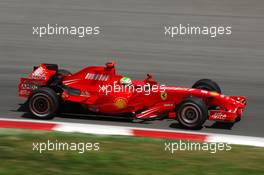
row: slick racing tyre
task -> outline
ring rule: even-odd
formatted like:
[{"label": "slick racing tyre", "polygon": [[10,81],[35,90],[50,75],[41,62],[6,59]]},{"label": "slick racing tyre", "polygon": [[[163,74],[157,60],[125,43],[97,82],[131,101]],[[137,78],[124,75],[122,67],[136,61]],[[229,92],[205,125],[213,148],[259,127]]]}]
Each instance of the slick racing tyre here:
[{"label": "slick racing tyre", "polygon": [[64,69],[59,69],[58,72],[59,75],[64,75],[62,76],[71,75],[73,74],[69,71]]},{"label": "slick racing tyre", "polygon": [[58,91],[57,87],[61,82],[62,81],[64,76],[72,75],[73,74],[69,71],[64,69],[59,69],[57,73],[58,74],[53,75],[48,81],[47,83],[49,87],[52,87],[56,92]]},{"label": "slick racing tyre", "polygon": [[46,87],[44,87],[40,89],[33,92],[29,98],[28,103],[29,110],[34,116],[35,117],[39,119],[52,119],[57,112],[59,108],[59,98],[55,92],[55,91],[50,88]]},{"label": "slick racing tyre", "polygon": [[218,84],[212,80],[208,79],[202,79],[198,81],[191,87],[194,88],[201,89],[209,91],[218,92],[216,93],[221,93],[221,90]]},{"label": "slick racing tyre", "polygon": [[179,123],[184,127],[190,129],[198,129],[202,127],[207,118],[207,107],[205,103],[200,99],[195,97],[189,97],[185,99],[177,106],[177,111],[176,109],[177,114],[177,118]]}]

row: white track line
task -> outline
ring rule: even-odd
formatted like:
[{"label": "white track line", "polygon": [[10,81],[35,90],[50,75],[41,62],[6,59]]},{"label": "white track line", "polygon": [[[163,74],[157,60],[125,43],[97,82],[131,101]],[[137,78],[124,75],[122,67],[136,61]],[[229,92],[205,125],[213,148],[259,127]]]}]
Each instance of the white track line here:
[{"label": "white track line", "polygon": [[[104,125],[94,124],[85,124],[75,123],[63,122],[45,121],[25,119],[18,119],[0,118],[0,128],[1,126],[1,122],[20,122],[22,126],[23,123],[30,122],[38,124],[54,124],[54,127],[50,130],[54,131],[69,132],[76,132],[93,134],[110,135],[119,135],[136,136],[155,137],[162,138],[167,136],[165,135],[169,135],[176,140],[178,136],[180,138],[187,136],[195,139],[197,137],[196,141],[200,139],[200,141],[213,142],[222,142],[231,144],[246,145],[251,146],[264,147],[264,138],[259,137],[243,136],[237,135],[219,134],[200,132],[196,132],[177,130],[152,129],[150,128],[131,127],[121,126]],[[16,128],[17,124],[13,127]]]}]

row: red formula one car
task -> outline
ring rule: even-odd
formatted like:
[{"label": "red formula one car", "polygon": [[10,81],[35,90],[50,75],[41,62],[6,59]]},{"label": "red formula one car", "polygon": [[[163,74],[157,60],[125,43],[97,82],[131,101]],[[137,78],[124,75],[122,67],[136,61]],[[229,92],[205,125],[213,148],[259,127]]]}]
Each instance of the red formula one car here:
[{"label": "red formula one car", "polygon": [[57,64],[41,64],[34,68],[33,72],[26,78],[21,78],[18,88],[19,90],[19,95],[28,99],[27,104],[29,110],[36,118],[43,119],[51,119],[58,113],[60,106],[67,102],[72,102],[80,104],[87,110],[106,115],[122,115],[136,119],[145,120],[167,118],[174,118],[183,126],[187,128],[197,128],[201,127],[207,119],[210,120],[224,122],[235,122],[240,120],[246,103],[246,98],[243,96],[227,96],[222,94],[219,86],[214,81],[207,79],[202,79],[196,82],[191,88],[187,87],[169,86],[162,85],[153,80],[151,74],[144,80],[132,80],[125,76],[116,74],[114,63],[108,63],[104,66],[93,66],[85,68],[78,72],[73,74],[66,70],[58,69]]}]

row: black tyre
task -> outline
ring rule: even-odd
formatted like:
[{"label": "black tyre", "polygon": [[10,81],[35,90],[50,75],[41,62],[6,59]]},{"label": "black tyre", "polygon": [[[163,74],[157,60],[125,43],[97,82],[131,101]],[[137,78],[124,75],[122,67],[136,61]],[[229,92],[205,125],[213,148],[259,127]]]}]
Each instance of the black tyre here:
[{"label": "black tyre", "polygon": [[34,116],[35,117],[39,119],[50,119],[54,118],[54,116],[58,111],[60,103],[60,102],[59,98],[55,92],[55,91],[50,88],[46,87],[44,87],[32,93],[28,100],[28,106],[29,110]]},{"label": "black tyre", "polygon": [[201,128],[205,121],[206,121],[208,115],[207,111],[208,112],[206,104],[200,99],[195,97],[189,97],[185,99],[178,105],[176,110],[177,114],[177,118],[179,122],[183,127],[191,129],[196,129]]},{"label": "black tyre", "polygon": [[213,91],[219,93],[221,93],[221,90],[218,84],[212,80],[208,79],[202,79],[198,81],[191,87],[194,88],[201,89],[209,91]]},{"label": "black tyre", "polygon": [[73,74],[69,71],[64,69],[59,69],[58,72],[59,75],[63,75],[63,76],[67,75],[71,75]]},{"label": "black tyre", "polygon": [[49,87],[50,87],[56,91],[57,93],[58,89],[57,86],[62,83],[60,82],[62,81],[64,76],[71,75],[72,75],[70,71],[63,69],[59,69],[57,73],[58,74],[53,75],[48,81],[47,83]]}]

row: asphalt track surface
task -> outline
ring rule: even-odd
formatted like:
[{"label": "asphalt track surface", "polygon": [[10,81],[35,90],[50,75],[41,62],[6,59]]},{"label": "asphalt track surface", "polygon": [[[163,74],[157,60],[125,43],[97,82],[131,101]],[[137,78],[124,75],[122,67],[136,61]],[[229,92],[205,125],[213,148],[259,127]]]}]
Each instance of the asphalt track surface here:
[{"label": "asphalt track surface", "polygon": [[[110,60],[117,60],[116,67],[119,73],[124,73],[130,77],[143,79],[147,73],[152,73],[157,80],[167,85],[191,86],[197,80],[203,78],[212,78],[220,84],[225,95],[244,95],[248,97],[248,104],[243,119],[232,127],[220,127],[208,121],[205,127],[197,132],[206,132],[258,136],[264,137],[264,95],[263,91],[264,81],[264,0],[226,0],[222,1],[192,0],[181,1],[171,0],[142,0],[138,1],[132,0],[88,0],[68,1],[58,0],[54,1],[32,0],[0,0],[0,6],[0,98],[0,116],[4,118],[14,118],[21,119],[24,113],[17,110],[24,99],[17,98],[17,86],[19,78],[32,70],[32,66],[43,62],[55,63],[73,72],[89,65],[100,65]],[[213,38],[188,36],[172,38],[164,36],[164,25],[176,25],[181,23],[196,25],[228,25],[232,26],[232,35]],[[51,24],[68,25],[101,26],[101,34],[97,36],[78,38],[63,36],[54,36],[40,38],[32,34],[32,26]],[[179,130],[176,120],[169,120],[148,122],[141,124],[118,119],[100,118],[92,116],[81,117],[70,115],[56,117],[54,120],[81,123],[93,123],[107,125],[133,126]]]}]

